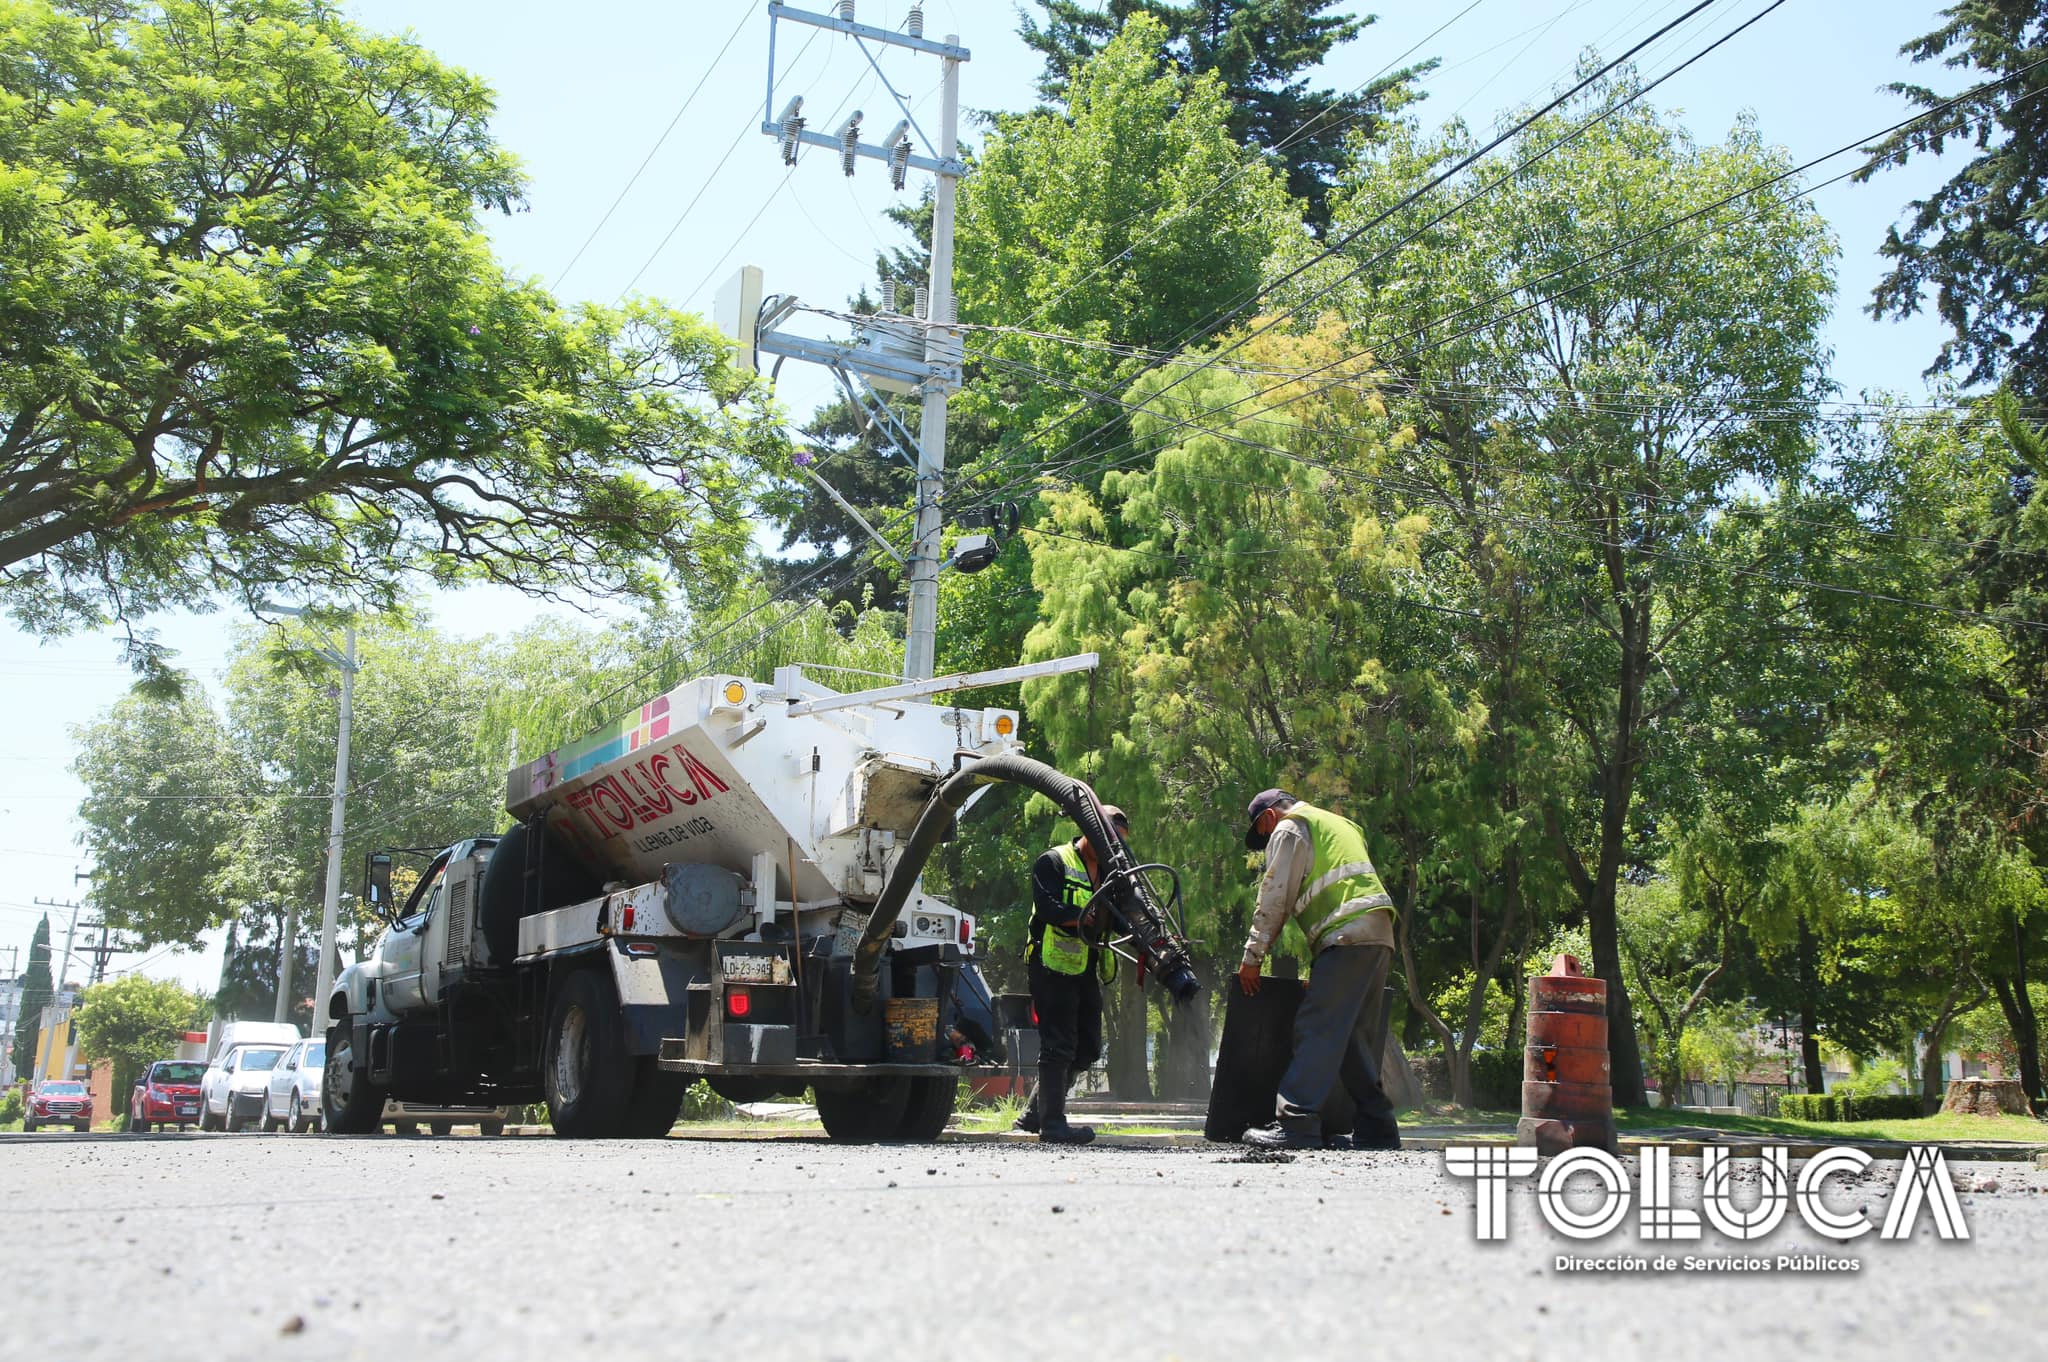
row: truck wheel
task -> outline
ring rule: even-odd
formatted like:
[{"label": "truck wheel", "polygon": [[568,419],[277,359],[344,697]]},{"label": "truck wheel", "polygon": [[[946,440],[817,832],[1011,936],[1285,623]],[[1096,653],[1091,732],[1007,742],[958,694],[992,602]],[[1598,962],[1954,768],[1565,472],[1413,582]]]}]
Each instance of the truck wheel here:
[{"label": "truck wheel", "polygon": [[542,1068],[544,1095],[556,1135],[572,1138],[613,1138],[625,1133],[635,1077],[633,1057],[624,1052],[617,1001],[609,981],[590,969],[576,969],[558,981],[549,1011]]},{"label": "truck wheel", "polygon": [[149,1122],[137,1119],[132,1119],[130,1125],[130,1133],[149,1134],[151,1128]]},{"label": "truck wheel", "polygon": [[432,1135],[439,1137],[449,1136],[453,1129],[453,1123],[449,1121],[435,1121],[429,1123],[429,1129]]},{"label": "truck wheel", "polygon": [[627,1110],[624,1134],[630,1138],[666,1138],[676,1123],[690,1083],[688,1075],[662,1070],[653,1056],[643,1056],[636,1061],[637,1072],[632,1099]]},{"label": "truck wheel", "polygon": [[32,1133],[37,1130],[38,1126],[36,1120],[32,1117],[27,1117],[24,1121],[24,1133]]},{"label": "truck wheel", "polygon": [[417,1136],[419,1132],[419,1126],[417,1122],[403,1121],[392,1123],[392,1130],[395,1135],[404,1137]]},{"label": "truck wheel", "polygon": [[368,1081],[367,1074],[355,1065],[352,1052],[353,1028],[345,1017],[330,1032],[321,1095],[325,1131],[337,1134],[374,1134],[380,1131],[385,1094]]},{"label": "truck wheel", "polygon": [[939,1139],[952,1117],[955,1107],[959,1080],[952,1077],[920,1077],[909,1080],[909,1094],[902,1117],[894,1133],[894,1139],[912,1142],[931,1142]]},{"label": "truck wheel", "polygon": [[487,1120],[479,1123],[480,1134],[485,1137],[496,1137],[504,1134],[505,1122],[501,1120]]},{"label": "truck wheel", "polygon": [[210,1110],[202,1097],[198,1123],[198,1129],[203,1133],[208,1133],[218,1129]]},{"label": "truck wheel", "polygon": [[866,1143],[894,1138],[909,1102],[911,1081],[903,1077],[889,1076],[860,1081],[844,1086],[819,1086],[816,1091],[819,1115],[829,1137],[836,1142]]}]

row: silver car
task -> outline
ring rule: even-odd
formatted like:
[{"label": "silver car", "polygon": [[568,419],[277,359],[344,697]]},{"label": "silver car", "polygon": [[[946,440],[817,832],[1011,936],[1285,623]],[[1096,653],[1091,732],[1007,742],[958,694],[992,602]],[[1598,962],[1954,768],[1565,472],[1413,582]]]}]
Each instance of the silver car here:
[{"label": "silver car", "polygon": [[321,1100],[326,1044],[325,1039],[307,1039],[294,1044],[270,1073],[262,1116],[262,1129],[267,1132],[285,1129],[295,1133],[304,1133],[324,1124]]},{"label": "silver car", "polygon": [[232,1046],[215,1057],[202,1078],[199,1122],[201,1130],[239,1132],[258,1120],[265,1100],[269,1077],[289,1047],[282,1044],[271,1045],[249,1044]]}]

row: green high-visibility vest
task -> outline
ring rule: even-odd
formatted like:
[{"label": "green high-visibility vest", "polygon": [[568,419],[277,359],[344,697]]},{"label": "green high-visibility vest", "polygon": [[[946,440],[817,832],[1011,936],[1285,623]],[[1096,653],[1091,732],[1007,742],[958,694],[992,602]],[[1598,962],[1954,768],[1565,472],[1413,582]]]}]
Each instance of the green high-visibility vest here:
[{"label": "green high-visibility vest", "polygon": [[1322,938],[1339,927],[1375,911],[1390,910],[1392,902],[1372,864],[1362,828],[1341,815],[1297,801],[1284,816],[1299,821],[1312,840],[1313,861],[1296,904],[1297,919],[1312,952],[1321,948]]},{"label": "green high-visibility vest", "polygon": [[[1080,975],[1088,969],[1091,945],[1082,935],[1047,923],[1038,944],[1040,962],[1049,970],[1066,975]],[[1087,906],[1094,893],[1083,859],[1072,843],[1062,843],[1054,848],[1066,871],[1062,889],[1062,906],[1077,914]],[[1114,953],[1104,949],[1099,952],[1098,972],[1105,983],[1113,980],[1116,972]]]}]

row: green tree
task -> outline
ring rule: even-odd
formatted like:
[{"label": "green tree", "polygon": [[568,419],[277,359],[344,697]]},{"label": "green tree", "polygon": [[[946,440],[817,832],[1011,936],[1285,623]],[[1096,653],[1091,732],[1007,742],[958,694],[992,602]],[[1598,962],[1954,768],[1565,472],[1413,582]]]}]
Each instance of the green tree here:
[{"label": "green tree", "polygon": [[[710,326],[647,302],[566,312],[537,284],[511,277],[492,257],[477,214],[514,206],[523,191],[515,161],[489,136],[490,90],[404,38],[368,34],[324,0],[8,0],[0,6],[0,596],[16,619],[35,632],[281,590],[389,606],[412,577],[653,595],[676,584],[715,592],[745,555],[745,487],[782,449],[762,386],[740,373]],[[148,638],[136,636],[144,667],[162,662]]]},{"label": "green tree", "polygon": [[1643,885],[1624,885],[1618,894],[1617,916],[1622,958],[1637,997],[1644,1003],[1643,1023],[1648,1044],[1645,1063],[1666,1103],[1678,1103],[1682,1091],[1688,1028],[1703,1009],[1713,1007],[1712,989],[1727,971],[1733,936],[1732,925],[1695,897],[1688,897],[1669,879],[1659,879]]},{"label": "green tree", "polygon": [[27,967],[20,977],[21,989],[11,1052],[13,1070],[17,1076],[27,1077],[33,1069],[40,1032],[42,1012],[53,999],[53,988],[49,921],[46,913],[40,920],[31,942]]},{"label": "green tree", "polygon": [[1333,49],[1354,39],[1376,21],[1374,16],[1330,15],[1336,0],[1200,0],[1108,0],[1106,7],[1073,0],[1036,0],[1042,19],[1020,11],[1020,35],[1046,62],[1038,90],[1048,100],[1069,102],[1079,70],[1141,14],[1157,21],[1155,49],[1187,75],[1217,74],[1231,106],[1230,133],[1242,145],[1267,152],[1283,167],[1289,192],[1306,204],[1311,220],[1327,223],[1326,199],[1350,138],[1374,139],[1386,115],[1416,97],[1413,83],[1436,65],[1434,59],[1377,77],[1351,93],[1312,88],[1306,72],[1325,61]]},{"label": "green tree", "polygon": [[130,975],[90,986],[81,995],[73,1017],[81,1054],[90,1061],[112,1061],[114,1104],[124,1111],[129,1093],[143,1067],[174,1052],[182,1034],[204,1025],[209,1001],[173,982]]},{"label": "green tree", "polygon": [[[291,938],[302,952],[319,921],[338,710],[336,674],[310,653],[311,631],[296,626],[272,631],[244,630],[237,638],[218,713],[196,688],[177,698],[129,695],[103,719],[77,730],[77,771],[88,790],[80,809],[85,845],[99,867],[93,901],[114,927],[153,942],[191,944],[207,929],[237,922],[240,952],[268,952],[230,970],[223,1001],[254,1012],[249,991],[231,986],[239,974],[274,976],[281,942]],[[359,866],[364,850],[388,845],[435,845],[498,828],[509,735],[483,733],[496,678],[484,646],[394,618],[360,628],[344,866]],[[359,939],[375,922],[348,891],[341,925]],[[590,694],[573,674],[555,681],[580,701]],[[298,935],[288,928],[296,909]]]},{"label": "green tree", "polygon": [[1904,229],[1892,228],[1880,250],[1892,264],[1873,292],[1869,310],[1875,317],[1915,315],[1933,295],[1933,305],[1950,330],[1929,371],[1957,374],[1969,385],[2009,380],[2032,399],[2048,398],[2048,337],[2039,325],[2048,306],[2048,225],[2040,211],[2040,184],[2048,172],[2048,109],[2039,97],[2048,87],[2048,8],[2038,0],[1962,0],[1941,11],[1943,24],[1900,49],[1917,62],[1936,61],[1969,77],[1968,90],[1951,95],[1903,81],[1888,88],[1930,115],[1869,149],[1874,159],[1857,177],[1864,180],[1921,156],[1939,157],[1959,142],[1975,150],[1933,194],[1909,204]]},{"label": "green tree", "polygon": [[[1810,422],[1820,392],[1832,244],[1822,220],[1802,198],[1723,202],[1786,167],[1745,122],[1720,146],[1699,146],[1618,80],[1601,81],[1502,152],[1510,163],[1557,144],[1548,156],[1498,186],[1469,174],[1438,192],[1469,205],[1440,223],[1441,202],[1400,208],[1402,196],[1469,145],[1459,129],[1433,144],[1398,134],[1362,162],[1338,203],[1336,226],[1361,230],[1359,282],[1342,290],[1346,313],[1386,369],[1415,435],[1400,466],[1417,512],[1474,518],[1522,564],[1530,598],[1527,668],[1540,681],[1534,709],[1564,728],[1580,778],[1553,781],[1541,813],[1590,933],[1595,971],[1608,982],[1616,1098],[1639,1104],[1644,1090],[1628,986],[1621,969],[1615,902],[1625,867],[1649,861],[1636,805],[1643,776],[1742,657],[1768,656],[1770,627],[1797,602],[1765,587],[1794,546],[1726,524],[1720,513],[1744,483],[1794,479],[1811,459]],[[1646,228],[1687,217],[1683,238],[1639,242]]]}]

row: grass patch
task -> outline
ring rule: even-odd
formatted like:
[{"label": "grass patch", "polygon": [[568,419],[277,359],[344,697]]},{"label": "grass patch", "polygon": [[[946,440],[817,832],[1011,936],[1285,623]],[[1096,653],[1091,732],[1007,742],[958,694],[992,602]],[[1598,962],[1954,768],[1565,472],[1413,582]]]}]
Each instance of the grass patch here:
[{"label": "grass patch", "polygon": [[1622,1133],[1684,1126],[1761,1135],[1822,1140],[1849,1140],[1868,1139],[1914,1143],[1994,1141],[2048,1144],[2048,1122],[2018,1115],[1982,1116],[1942,1114],[1922,1118],[1845,1122],[1826,1122],[1677,1111],[1660,1108],[1616,1109],[1617,1123]]}]

